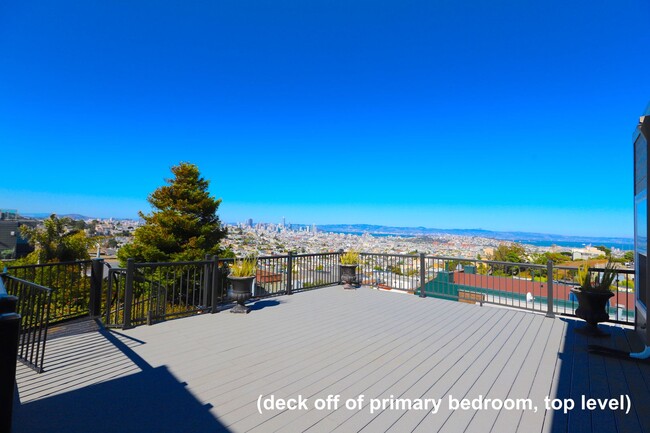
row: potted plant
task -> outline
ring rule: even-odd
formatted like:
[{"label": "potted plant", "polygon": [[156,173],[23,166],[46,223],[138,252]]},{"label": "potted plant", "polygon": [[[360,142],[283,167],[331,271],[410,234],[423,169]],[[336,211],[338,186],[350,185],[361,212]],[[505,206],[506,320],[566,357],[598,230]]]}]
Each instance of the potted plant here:
[{"label": "potted plant", "polygon": [[254,256],[239,260],[235,260],[231,268],[228,278],[231,283],[232,289],[229,295],[231,300],[237,302],[236,306],[230,310],[233,313],[242,313],[246,314],[250,312],[250,308],[245,306],[245,302],[251,298],[252,294],[252,286],[256,275],[257,265],[257,260]]},{"label": "potted plant", "polygon": [[598,329],[597,324],[609,320],[609,315],[607,311],[607,304],[609,300],[614,294],[610,288],[616,277],[616,269],[614,264],[610,260],[600,274],[594,277],[587,263],[578,267],[577,276],[580,287],[571,289],[578,300],[578,307],[575,312],[576,316],[586,321],[587,325],[577,331],[589,336],[601,337],[609,335]]},{"label": "potted plant", "polygon": [[351,284],[356,282],[356,269],[359,263],[359,252],[352,250],[340,255],[340,265],[339,265],[341,280],[344,284],[344,289],[352,289],[355,287]]}]

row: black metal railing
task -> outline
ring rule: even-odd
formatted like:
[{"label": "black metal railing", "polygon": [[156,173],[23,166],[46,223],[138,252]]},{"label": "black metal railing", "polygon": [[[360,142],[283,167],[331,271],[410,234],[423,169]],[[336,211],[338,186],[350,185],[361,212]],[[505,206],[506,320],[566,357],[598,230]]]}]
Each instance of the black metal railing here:
[{"label": "black metal railing", "polygon": [[[487,303],[540,312],[550,316],[555,314],[574,315],[578,304],[571,290],[576,286],[576,268],[557,266],[550,261],[545,264],[518,263],[450,257],[428,256],[421,254],[389,254],[361,253],[357,276],[360,283],[382,289],[407,291],[418,295],[471,303]],[[616,269],[617,276],[611,289],[614,295],[608,306],[611,321],[621,323],[634,323],[634,291],[633,270]],[[591,268],[592,272],[601,273],[603,268]]]},{"label": "black metal railing", "polygon": [[[466,302],[488,303],[529,310],[543,312],[550,316],[555,314],[574,315],[578,302],[570,289],[577,287],[575,267],[564,267],[555,265],[549,260],[546,265],[458,258],[426,256],[424,262],[424,278],[423,292],[418,289],[417,294]],[[611,321],[621,323],[634,323],[634,304],[633,281],[630,277],[635,272],[627,269],[617,269],[615,283],[612,289],[614,296],[608,307]],[[590,268],[594,272],[602,272],[603,268]]]},{"label": "black metal railing", "polygon": [[[293,276],[294,267],[293,265],[294,257],[290,255],[284,255],[282,256],[273,256],[259,257],[257,260],[257,266],[256,277],[253,292],[253,296],[258,297],[263,297],[288,293],[295,287]],[[227,274],[223,276],[227,277]]]},{"label": "black metal railing", "polygon": [[46,287],[8,275],[3,275],[4,283],[8,294],[18,298],[16,311],[21,317],[21,327],[18,356],[18,360],[22,362],[39,373],[43,371],[46,339],[49,322],[49,310],[51,303],[52,290]]},{"label": "black metal railing", "polygon": [[[607,308],[611,321],[619,323],[624,323],[633,324],[635,320],[634,270],[628,269],[616,269],[616,276],[610,289],[615,294],[607,304]],[[553,266],[553,276],[555,296],[554,308],[556,313],[566,315],[574,315],[578,304],[577,298],[572,294],[571,289],[577,287],[576,276],[576,268],[560,266]],[[605,268],[595,267],[590,267],[588,270],[597,275],[605,271]]]},{"label": "black metal railing", "polygon": [[339,267],[340,253],[320,253],[318,254],[306,254],[292,255],[292,290],[293,292],[336,284],[340,283]]},{"label": "black metal railing", "polygon": [[87,315],[90,311],[91,301],[96,302],[96,296],[91,296],[91,288],[93,281],[94,260],[85,260],[81,261],[52,263],[37,265],[7,266],[6,272],[12,276],[53,290],[49,311],[51,323]]},{"label": "black metal railing", "polygon": [[105,321],[108,326],[119,326],[128,327],[143,324],[150,324],[167,319],[210,311],[212,307],[213,289],[212,273],[215,262],[210,260],[187,262],[137,263],[129,258],[126,268],[110,269],[107,287],[105,294]]},{"label": "black metal railing", "polygon": [[462,302],[475,303],[486,303],[502,305],[515,308],[544,312],[551,316],[555,313],[548,309],[548,294],[553,292],[553,285],[547,281],[545,275],[548,269],[548,265],[453,258],[445,257],[427,257],[427,266],[433,278],[424,285],[424,293],[429,296],[452,299]]},{"label": "black metal railing", "polygon": [[124,327],[124,313],[126,305],[126,269],[118,268],[110,268],[108,274],[106,289],[102,294],[103,301],[103,312],[102,319],[106,327],[116,327],[114,326]]},{"label": "black metal railing", "polygon": [[[103,293],[103,317],[105,326],[127,328],[143,324],[149,324],[177,317],[219,311],[220,306],[229,302],[227,277],[230,265],[235,259],[211,257],[203,261],[156,263],[137,263],[129,259],[126,268],[109,269],[108,280]],[[257,257],[257,268],[254,288],[252,294],[255,299],[302,291],[339,283],[339,253],[290,255]]]},{"label": "black metal railing", "polygon": [[10,433],[12,424],[16,369],[16,360],[18,353],[21,317],[16,312],[18,299],[14,296],[8,294],[4,284],[4,278],[0,278],[0,433]]},{"label": "black metal railing", "polygon": [[389,254],[360,253],[360,262],[357,273],[357,278],[361,284],[369,285],[386,290],[397,289],[414,293],[421,287],[421,277],[420,273],[421,265],[421,255]]},{"label": "black metal railing", "polygon": [[[135,263],[132,259],[126,268],[109,269],[107,283],[102,285],[103,262],[97,260],[47,265],[38,265],[8,268],[14,274],[25,274],[37,281],[50,282],[54,287],[50,310],[50,321],[84,314],[99,315],[101,310],[106,326],[128,327],[182,316],[219,311],[219,306],[229,302],[227,277],[232,259],[208,257],[201,262]],[[555,314],[574,315],[578,304],[570,289],[575,286],[575,268],[557,266],[549,261],[546,265],[434,256],[422,254],[391,254],[361,253],[356,282],[382,289],[401,290],[419,295],[465,302],[488,303],[541,312],[551,316]],[[290,254],[285,255],[258,257],[253,298],[273,296],[337,284],[340,280],[339,267],[340,253]],[[615,322],[634,323],[633,270],[617,270],[613,298],[609,304],[610,319]],[[79,308],[70,308],[70,299],[78,303]],[[71,278],[72,273],[84,278]]]}]

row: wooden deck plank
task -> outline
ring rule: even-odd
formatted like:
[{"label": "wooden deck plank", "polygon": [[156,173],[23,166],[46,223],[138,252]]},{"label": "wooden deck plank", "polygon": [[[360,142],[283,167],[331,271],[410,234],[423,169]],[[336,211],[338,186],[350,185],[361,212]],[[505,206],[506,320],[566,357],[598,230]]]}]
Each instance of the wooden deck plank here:
[{"label": "wooden deck plank", "polygon": [[[336,375],[324,378],[305,389],[306,395],[312,398],[323,395],[342,395],[343,401],[355,397],[345,391],[350,387],[359,384],[369,379],[373,383],[379,378],[389,375],[399,369],[403,369],[405,361],[417,355],[422,349],[424,341],[434,341],[436,335],[444,331],[439,327],[427,327],[416,332],[408,332],[401,336],[399,343],[394,344],[372,357],[365,357],[361,361],[361,365],[353,367],[352,371],[343,371],[338,379]],[[282,429],[289,431],[301,431],[317,422],[319,417],[323,416],[320,411],[311,410],[296,419],[289,411],[285,411],[261,426],[260,431],[276,431]],[[451,326],[461,324],[460,320],[449,311],[442,311],[436,315],[436,319]],[[421,320],[416,317],[412,317],[414,323],[408,327],[412,329]]]},{"label": "wooden deck plank", "polygon": [[[276,350],[268,351],[253,342],[250,344],[257,349],[255,355],[249,362],[248,357],[240,357],[223,368],[232,370],[233,375],[237,373],[241,365],[247,365],[250,369],[250,373],[243,378],[216,385],[211,385],[210,376],[203,375],[197,376],[204,379],[204,386],[199,385],[195,390],[211,392],[216,396],[240,391],[245,392],[245,384],[255,387],[258,380],[263,379],[267,384],[272,382],[274,378],[282,379],[286,373],[288,368],[292,366],[291,371],[292,375],[301,375],[303,370],[308,370],[315,365],[321,365],[323,356],[329,355],[324,353],[323,348],[330,347],[337,353],[354,351],[355,348],[341,342],[349,338],[359,338],[354,336],[355,330],[350,328],[346,331],[338,331],[330,336],[322,338],[313,338],[313,334],[293,342],[295,350],[289,351]],[[387,325],[378,327],[364,338],[369,339],[365,346],[372,346],[381,336]],[[250,347],[244,347],[243,351],[250,353]],[[295,359],[299,359],[300,363],[296,366]],[[254,358],[263,360],[257,362]],[[258,365],[263,368],[256,368]]]},{"label": "wooden deck plank", "polygon": [[[570,398],[571,386],[571,380],[573,373],[573,362],[575,334],[573,330],[573,324],[576,322],[563,318],[555,318],[564,322],[566,326],[561,345],[561,349],[556,362],[555,375],[552,382],[549,397],[562,400]],[[560,410],[552,410],[546,413],[543,429],[543,433],[566,433],[568,430],[569,415]]]},{"label": "wooden deck plank", "polygon": [[[539,330],[534,339],[530,344],[530,348],[521,362],[522,368],[520,368],[515,379],[511,385],[506,398],[529,398],[532,385],[540,367],[544,352],[554,321],[552,320],[542,320]],[[499,413],[491,431],[495,432],[510,431],[517,430],[523,411],[517,410],[502,410]],[[541,402],[533,402],[535,406],[543,404]],[[539,413],[539,406],[537,408]]]},{"label": "wooden deck plank", "polygon": [[[263,308],[242,316],[223,312],[180,319],[111,334],[123,347],[98,332],[61,336],[47,344],[46,372],[39,376],[20,365],[18,379],[21,401],[47,402],[51,396],[132,375],[145,369],[163,368],[183,383],[200,405],[211,404],[210,413],[232,432],[308,431],[312,432],[349,431],[379,432],[438,431],[534,431],[554,432],[607,431],[614,425],[618,431],[647,433],[648,414],[640,409],[649,403],[650,365],[594,357],[585,350],[588,340],[574,334],[575,321],[561,318],[551,319],[524,311],[473,305],[362,288],[348,292],[338,286],[264,300]],[[610,412],[557,414],[538,407],[538,412],[518,411],[448,411],[448,394],[458,398],[513,398],[528,397],[541,406],[544,396],[580,399],[581,395],[608,395],[620,392],[629,393],[637,407],[632,417]],[[443,410],[435,415],[425,411],[384,409],[370,414],[369,399],[390,398],[443,398]],[[256,401],[260,394],[282,397],[306,397],[311,403],[307,411],[282,410],[257,412]],[[340,396],[339,410],[314,410],[312,401],[332,395]],[[360,395],[366,399],[361,410],[346,410],[343,403]],[[628,337],[621,329],[612,341],[625,346]]]},{"label": "wooden deck plank", "polygon": [[[468,397],[475,398],[479,395],[488,396],[492,398],[505,399],[510,388],[516,377],[518,371],[522,366],[522,361],[528,349],[527,345],[520,343],[524,341],[532,341],[539,330],[539,326],[543,318],[536,315],[528,315],[525,325],[521,325],[514,333],[515,338],[509,341],[500,354],[500,358],[491,364],[491,368],[479,379],[468,393]],[[455,411],[447,420],[446,424],[467,426],[467,431],[485,432],[489,430],[497,418],[498,411],[490,410],[480,411]]]},{"label": "wooden deck plank", "polygon": [[[423,337],[420,342],[414,346],[410,346],[408,350],[380,368],[373,368],[369,374],[364,374],[359,378],[352,376],[341,382],[339,387],[335,387],[334,391],[346,399],[362,395],[366,396],[365,406],[362,410],[368,411],[368,400],[374,396],[372,388],[381,386],[381,382],[389,381],[388,386],[384,383],[383,387],[388,387],[395,382],[394,376],[401,377],[418,365],[428,361],[438,351],[454,339],[449,337],[449,332],[462,324],[463,318],[453,312],[452,319],[445,321],[442,315],[438,316],[441,320],[435,322],[436,327],[428,328],[435,331],[431,334],[427,334],[423,336],[421,330],[416,333]],[[338,411],[328,415],[329,418],[339,420],[337,426],[355,413]],[[322,427],[318,424],[317,428]]]},{"label": "wooden deck plank", "polygon": [[17,379],[21,402],[26,403],[50,396],[72,391],[90,385],[135,373],[140,370],[113,345],[97,332],[79,335],[59,337],[46,345],[45,372],[41,374],[35,374],[33,370],[20,363],[17,364]]},{"label": "wooden deck plank", "polygon": [[[580,337],[576,338],[576,351],[584,352],[589,368],[588,372],[590,379],[590,388],[584,391],[585,398],[609,398],[612,392],[621,387],[621,384],[609,384],[610,379],[619,382],[625,380],[621,367],[621,361],[613,358],[588,353],[587,348],[587,344],[594,344],[612,347],[616,340],[615,334],[617,329],[613,328],[612,337],[608,338],[590,338]],[[607,423],[603,431],[616,432],[624,432],[630,430],[620,430],[620,421],[630,426],[630,420],[616,420],[616,413],[609,411],[615,420],[606,420]],[[589,412],[585,411],[591,418],[594,425],[602,418],[602,414]],[[633,423],[638,430],[638,423],[635,419]],[[603,379],[602,375],[607,383],[602,383]]]},{"label": "wooden deck plank", "polygon": [[[650,396],[641,375],[639,373],[639,365],[637,361],[614,359],[608,358],[603,360],[607,368],[608,379],[610,379],[608,397],[615,398],[621,395],[629,395],[633,402],[629,415],[617,410],[613,412],[616,422],[616,426],[619,432],[638,431],[646,431],[650,429],[650,425],[641,423],[643,413],[647,413],[650,406]],[[612,327],[612,334],[610,338],[611,347],[627,352],[631,350],[627,339],[620,328]],[[595,359],[600,357],[592,353],[590,359]]]},{"label": "wooden deck plank", "polygon": [[[363,379],[370,377],[372,384],[376,383],[377,377],[386,377],[385,368],[393,364],[392,370],[399,369],[402,371],[408,367],[403,364],[410,359],[409,352],[403,353],[394,355],[392,364],[386,364],[382,367],[383,372],[378,375],[369,375],[364,372],[367,368],[361,369],[358,372],[365,378]],[[348,384],[347,388],[337,387],[334,391],[329,384],[327,390],[323,389],[321,393],[332,393],[341,395],[343,400],[349,398],[353,398],[363,392],[359,390],[359,380],[351,382],[349,377],[346,377],[347,380],[340,383],[343,385]],[[416,333],[412,332],[412,329],[418,329],[418,322],[423,322],[420,320],[415,320],[411,326],[404,327],[400,339],[406,339],[415,336],[422,339],[423,333],[420,331]],[[411,348],[415,348],[418,350],[422,350],[422,344],[410,344]],[[351,390],[349,385],[354,385],[357,391]],[[441,317],[444,315],[436,315],[435,317]],[[416,352],[413,356],[417,356]]]},{"label": "wooden deck plank", "polygon": [[[516,326],[516,317],[512,316],[507,318],[502,329],[493,329],[481,334],[480,338],[470,347],[462,348],[463,354],[455,360],[449,360],[454,363],[446,371],[442,372],[445,367],[444,362],[439,364],[434,368],[425,373],[420,380],[402,394],[400,398],[416,399],[431,398],[443,398],[445,404],[435,416],[430,419],[438,421],[449,414],[446,408],[448,402],[445,396],[450,395],[458,398],[458,394],[450,391],[460,381],[462,387],[473,383],[493,356],[494,352],[511,333],[501,331],[510,326]],[[429,412],[419,411],[402,411],[386,410],[368,424],[363,430],[370,430],[377,429],[381,425],[390,426],[388,431],[403,429],[409,431],[415,429],[422,420]],[[438,428],[435,424],[434,430]]]},{"label": "wooden deck plank", "polygon": [[[630,396],[633,400],[641,428],[644,433],[650,433],[650,411],[646,409],[650,407],[650,364],[635,361],[633,366],[630,365],[626,375],[628,384],[630,389]],[[636,352],[640,351],[643,347],[640,342],[638,337],[633,330],[627,329],[623,333],[628,344],[621,343],[622,346],[629,347],[631,351]]]},{"label": "wooden deck plank", "polygon": [[561,320],[553,319],[553,326],[543,352],[543,357],[538,368],[537,373],[531,387],[529,396],[537,405],[538,411],[527,411],[523,413],[518,426],[540,426],[540,431],[542,431],[545,425],[551,421],[552,411],[545,409],[544,399],[550,396],[554,397],[553,388],[553,383],[559,367],[558,357],[561,352],[566,328],[565,322]]},{"label": "wooden deck plank", "polygon": [[[573,365],[571,379],[571,385],[569,397],[575,402],[580,402],[582,395],[590,395],[589,370],[588,372],[589,356],[585,349],[588,344],[588,338],[578,333],[574,332],[573,357]],[[582,410],[576,407],[568,413],[568,431],[574,433],[582,433],[591,432],[593,428],[590,413]]]},{"label": "wooden deck plank", "polygon": [[[258,392],[287,398],[300,394],[310,393],[308,388],[320,380],[335,382],[339,375],[365,367],[364,358],[369,357],[377,350],[390,350],[390,346],[399,344],[402,333],[391,336],[387,327],[410,329],[409,323],[409,317],[400,315],[400,319],[396,319],[389,324],[378,320],[374,326],[366,327],[352,327],[338,333],[338,338],[325,342],[320,340],[317,352],[305,364],[289,370],[284,368],[274,382],[265,377],[264,384],[270,386],[263,391],[256,385]],[[250,391],[247,396],[227,407],[239,406],[237,410],[232,412],[232,417],[238,411],[240,419],[240,425],[246,425],[250,422],[249,407],[256,401],[250,399]],[[363,323],[368,320],[362,316],[358,319]],[[267,413],[267,418],[278,415]],[[420,317],[416,314],[410,318]]]},{"label": "wooden deck plank", "polygon": [[[387,399],[398,396],[406,398],[416,398],[423,394],[432,383],[444,376],[445,372],[460,362],[467,362],[466,353],[474,348],[479,351],[481,347],[480,343],[484,335],[509,322],[508,315],[489,312],[488,321],[475,323],[469,321],[464,327],[455,330],[447,337],[451,340],[444,350],[438,350],[428,359],[422,361],[417,366],[395,376],[383,378],[365,392],[370,398]],[[367,411],[357,412],[350,418],[340,425],[337,431],[358,431],[364,428],[378,418],[384,420],[383,427],[389,426],[400,413],[388,410],[383,410],[378,413],[371,414]],[[480,310],[481,307],[464,304],[475,310]],[[429,398],[445,397],[433,395]]]},{"label": "wooden deck plank", "polygon": [[[467,365],[457,364],[444,379],[434,384],[425,394],[452,396],[457,400],[478,398],[479,394],[469,392],[481,382],[492,382],[497,375],[493,370],[498,370],[513,352],[508,349],[513,347],[522,338],[529,326],[530,321],[536,317],[525,313],[515,312],[506,326],[514,331],[509,333],[500,333],[492,339],[487,334],[484,339],[487,344],[479,355],[470,361]],[[391,431],[398,432],[403,425],[408,430],[412,429],[417,432],[438,431],[445,426],[454,425],[448,422],[453,415],[466,415],[467,411],[460,409],[451,411],[446,408],[437,414],[410,412],[405,414],[392,426]],[[480,394],[487,398],[493,398],[490,393]],[[461,372],[457,369],[466,369]],[[464,420],[466,425],[468,420]]]},{"label": "wooden deck plank", "polygon": [[[386,398],[393,394],[399,395],[407,389],[409,385],[418,381],[423,373],[435,368],[444,358],[444,354],[461,344],[466,339],[479,329],[479,325],[467,326],[462,322],[455,322],[451,328],[445,327],[445,332],[437,337],[429,340],[426,347],[420,349],[417,354],[405,360],[399,369],[392,370],[387,373],[380,372],[346,389],[346,396],[350,398],[361,394],[365,395],[367,401],[372,398]],[[335,413],[328,416],[339,419],[339,426],[355,417],[366,419],[360,422],[361,426],[365,425],[373,417],[368,414],[367,406],[366,410],[358,413],[344,412]],[[475,314],[478,322],[483,323],[484,318],[497,320],[493,312],[486,309]]]}]

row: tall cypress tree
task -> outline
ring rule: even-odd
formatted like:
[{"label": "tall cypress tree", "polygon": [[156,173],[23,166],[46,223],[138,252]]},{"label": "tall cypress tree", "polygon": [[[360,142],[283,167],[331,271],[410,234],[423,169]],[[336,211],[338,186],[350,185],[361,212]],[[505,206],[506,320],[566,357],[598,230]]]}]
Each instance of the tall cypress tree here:
[{"label": "tall cypress tree", "polygon": [[147,199],[153,209],[151,214],[138,213],[146,223],[135,230],[133,242],[121,248],[117,254],[122,264],[129,258],[134,258],[138,262],[202,260],[206,254],[220,254],[219,244],[227,233],[216,213],[222,199],[213,198],[208,191],[209,182],[202,177],[197,166],[189,163],[182,162],[171,168],[174,178],[165,180],[167,185],[157,188]]}]

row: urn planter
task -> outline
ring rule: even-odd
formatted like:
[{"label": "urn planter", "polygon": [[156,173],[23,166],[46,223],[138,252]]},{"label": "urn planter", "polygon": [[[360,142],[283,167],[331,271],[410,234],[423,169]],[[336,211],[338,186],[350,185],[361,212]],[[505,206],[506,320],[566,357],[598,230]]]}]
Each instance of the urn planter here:
[{"label": "urn planter", "polygon": [[575,312],[576,316],[588,322],[583,328],[576,329],[576,331],[585,335],[595,337],[605,337],[610,335],[598,329],[597,323],[602,322],[609,321],[609,315],[607,311],[607,304],[609,299],[615,295],[610,291],[590,291],[582,289],[570,289],[578,299],[578,307]]},{"label": "urn planter", "polygon": [[246,314],[250,312],[250,308],[245,306],[245,302],[251,298],[252,294],[252,287],[255,276],[241,277],[227,276],[231,283],[232,289],[229,295],[231,300],[235,301],[238,304],[229,311],[232,313],[241,313]]},{"label": "urn planter", "polygon": [[341,282],[344,283],[344,289],[351,289],[356,288],[352,284],[356,284],[357,280],[356,275],[356,270],[358,266],[357,264],[340,264],[339,266],[340,272]]}]

